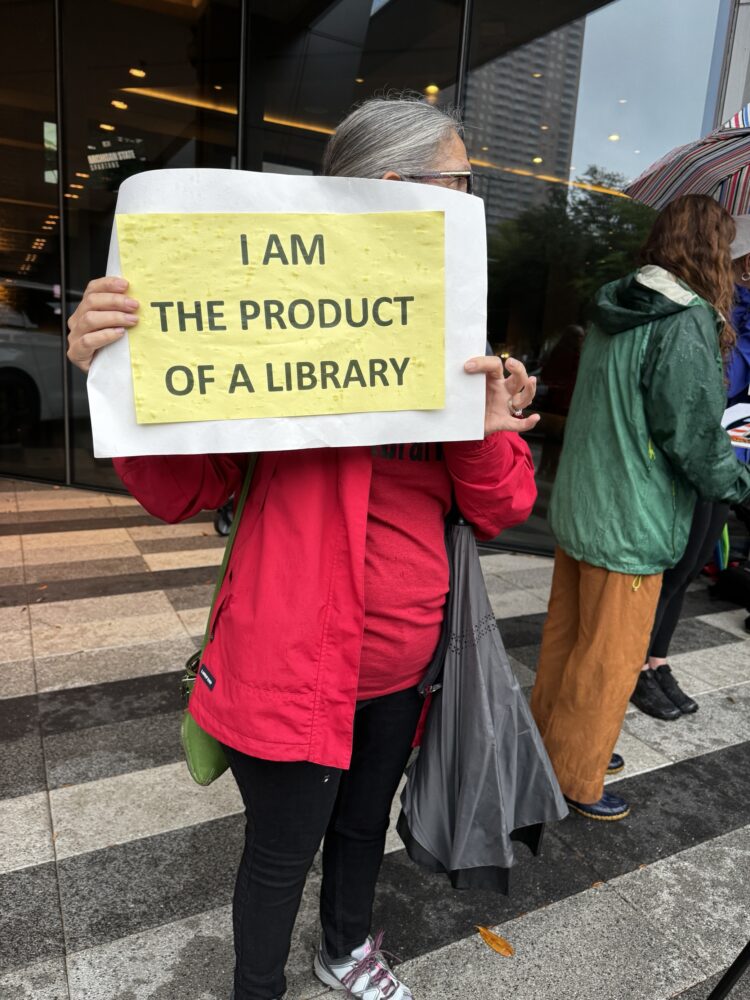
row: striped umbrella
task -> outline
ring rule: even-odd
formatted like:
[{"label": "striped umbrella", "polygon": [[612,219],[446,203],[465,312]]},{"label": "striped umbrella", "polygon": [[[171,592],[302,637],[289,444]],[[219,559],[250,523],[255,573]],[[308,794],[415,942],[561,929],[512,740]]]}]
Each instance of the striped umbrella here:
[{"label": "striped umbrella", "polygon": [[732,214],[750,214],[750,103],[706,137],[676,148],[651,166],[626,188],[626,193],[636,200],[653,208],[660,210],[677,197],[688,194],[706,194],[714,198]]}]

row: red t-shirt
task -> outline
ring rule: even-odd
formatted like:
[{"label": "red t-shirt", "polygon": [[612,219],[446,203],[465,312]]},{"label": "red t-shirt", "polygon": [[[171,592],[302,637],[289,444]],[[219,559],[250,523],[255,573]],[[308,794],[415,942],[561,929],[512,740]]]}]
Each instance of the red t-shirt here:
[{"label": "red t-shirt", "polygon": [[452,503],[452,486],[441,443],[378,446],[373,449],[373,470],[368,512],[365,569],[365,626],[360,668],[358,695],[359,700],[390,694],[418,684],[431,659],[439,638],[448,586],[448,567],[444,536],[444,520]]}]

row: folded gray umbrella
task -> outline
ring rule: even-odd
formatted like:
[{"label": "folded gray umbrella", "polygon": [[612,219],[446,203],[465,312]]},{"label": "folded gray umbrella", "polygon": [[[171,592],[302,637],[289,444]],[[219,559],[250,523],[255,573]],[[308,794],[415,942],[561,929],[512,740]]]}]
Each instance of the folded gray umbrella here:
[{"label": "folded gray umbrella", "polygon": [[509,869],[515,864],[513,841],[522,841],[538,854],[545,822],[562,819],[568,811],[529,707],[509,664],[488,598],[472,528],[463,521],[446,528],[451,578],[442,638],[422,686],[434,692],[419,753],[409,771],[397,828],[411,858],[428,870],[447,874],[455,888],[494,888],[507,893]]}]

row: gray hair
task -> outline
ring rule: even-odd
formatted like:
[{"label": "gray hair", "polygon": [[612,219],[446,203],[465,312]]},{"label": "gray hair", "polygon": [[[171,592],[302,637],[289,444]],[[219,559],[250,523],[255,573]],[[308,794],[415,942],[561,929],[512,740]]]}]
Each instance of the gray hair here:
[{"label": "gray hair", "polygon": [[392,97],[378,97],[367,100],[357,107],[342,121],[329,141],[323,159],[323,174],[364,178],[381,178],[389,169],[404,175],[417,175],[431,168],[440,146],[454,135],[463,136],[463,126],[459,113],[454,110],[443,110],[427,102],[418,95],[400,94]]}]

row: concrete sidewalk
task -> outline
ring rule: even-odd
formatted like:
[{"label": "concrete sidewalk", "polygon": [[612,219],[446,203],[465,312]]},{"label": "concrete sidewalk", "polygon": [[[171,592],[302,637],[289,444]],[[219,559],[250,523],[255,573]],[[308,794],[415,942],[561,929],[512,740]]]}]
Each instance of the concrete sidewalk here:
[{"label": "concrete sidewalk", "polygon": [[[192,784],[181,759],[178,732],[180,667],[201,636],[222,546],[208,514],[176,527],[158,523],[128,498],[0,480],[0,901],[0,1000],[227,1000],[232,966],[230,901],[243,833],[240,798],[229,776],[205,790]],[[601,1000],[701,1000],[750,936],[750,637],[744,630],[745,612],[710,599],[704,582],[692,587],[673,646],[672,664],[683,685],[701,703],[698,714],[665,724],[630,711],[619,746],[628,764],[616,784],[633,805],[633,814],[621,824],[595,824],[574,816],[548,830],[543,855],[535,859],[520,847],[510,896],[452,890],[446,880],[424,874],[408,860],[395,833],[390,835],[376,903],[376,925],[386,928],[386,947],[402,959],[401,973],[419,1000]],[[526,689],[532,683],[551,576],[551,560],[522,555],[494,554],[482,557],[489,591],[515,671]],[[327,993],[311,975],[311,956],[317,936],[317,865],[305,891],[289,968],[289,1000],[304,1000]],[[474,932],[475,924],[493,925],[517,950],[512,960],[489,951]],[[750,1000],[750,974],[732,994],[732,1000]]]}]

